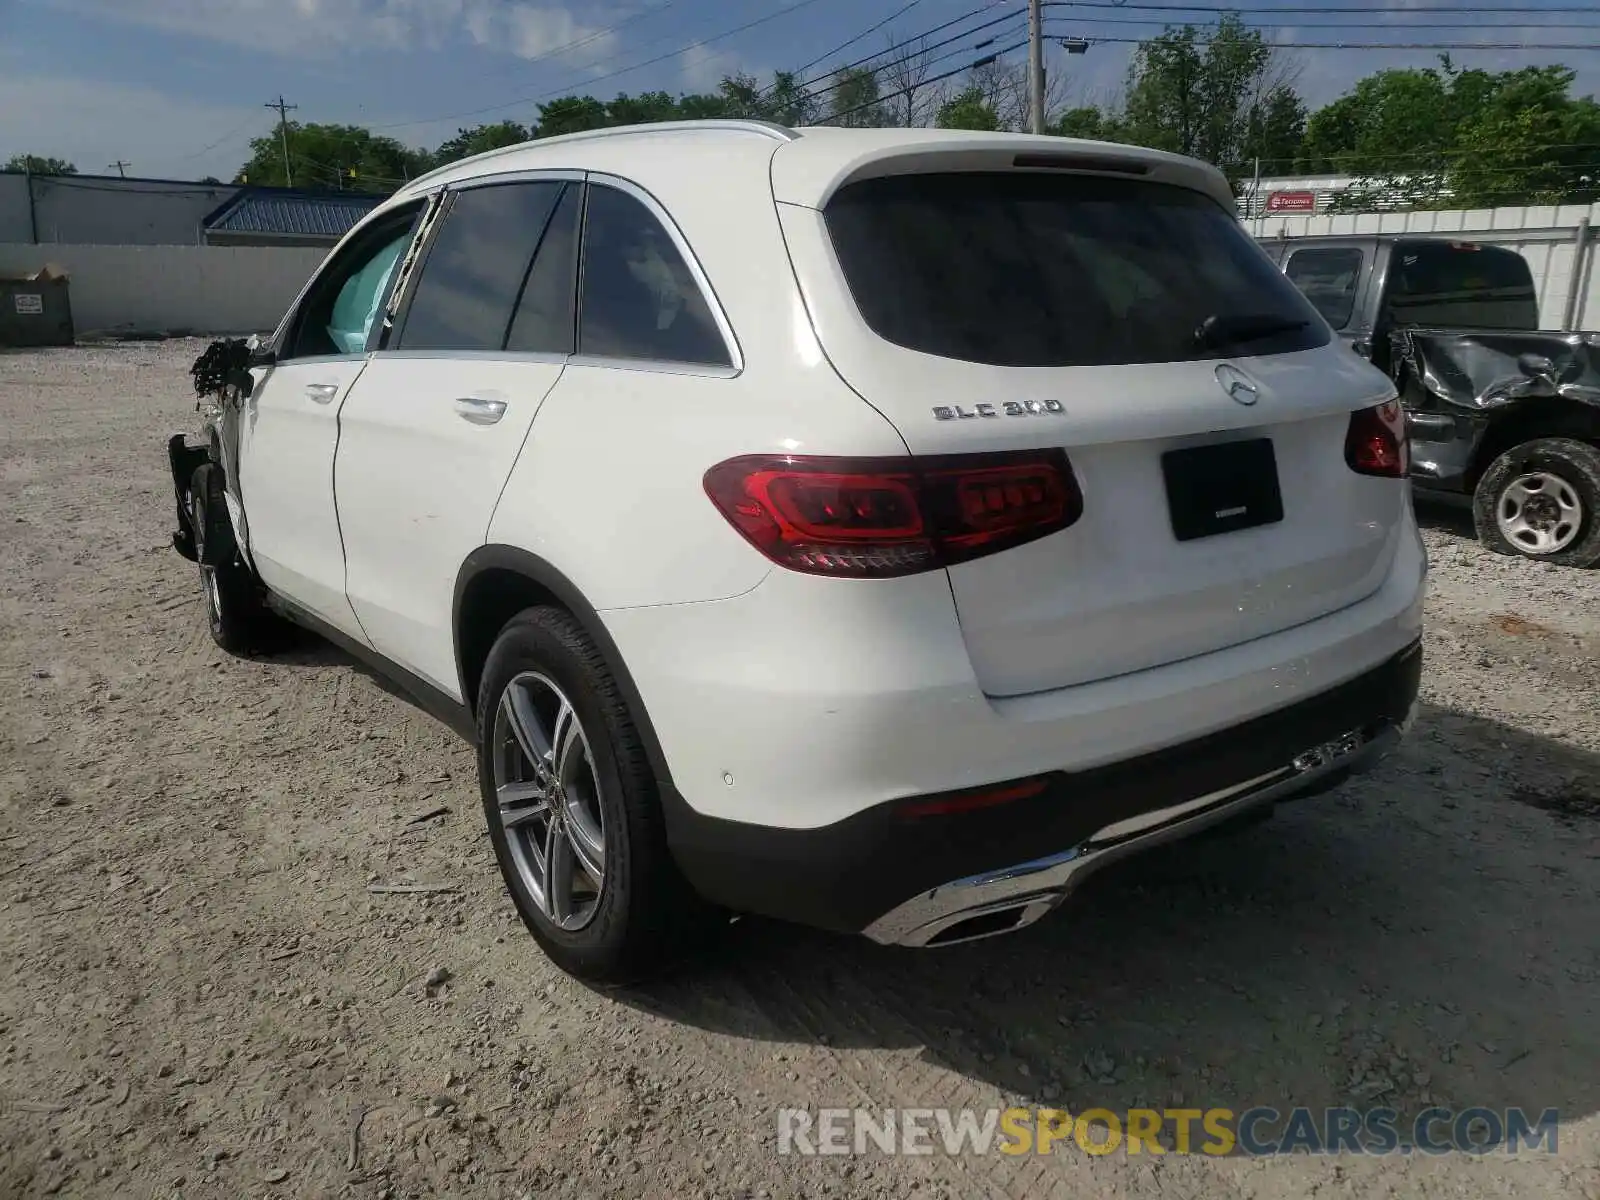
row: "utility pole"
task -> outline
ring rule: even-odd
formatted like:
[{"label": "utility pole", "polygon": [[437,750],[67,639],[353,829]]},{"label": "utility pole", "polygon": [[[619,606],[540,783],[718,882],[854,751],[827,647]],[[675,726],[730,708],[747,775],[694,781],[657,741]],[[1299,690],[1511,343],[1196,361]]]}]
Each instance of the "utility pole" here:
[{"label": "utility pole", "polygon": [[1264,209],[1261,194],[1261,159],[1257,155],[1254,160],[1254,174],[1251,197],[1251,204],[1254,210],[1256,234],[1258,239],[1261,235],[1262,225],[1264,218]]},{"label": "utility pole", "polygon": [[108,165],[108,169],[114,169],[118,170],[121,177],[126,179],[126,168],[133,164],[123,160],[118,160]]},{"label": "utility pole", "polygon": [[289,151],[287,116],[287,112],[296,110],[298,106],[287,104],[281,94],[277,101],[267,103],[264,107],[276,110],[280,117],[280,132],[284,162],[286,186],[293,187],[292,172]]},{"label": "utility pole", "polygon": [[1029,0],[1029,50],[1028,81],[1030,105],[1030,132],[1041,135],[1044,131],[1045,113],[1045,84],[1042,19],[1042,0]]}]

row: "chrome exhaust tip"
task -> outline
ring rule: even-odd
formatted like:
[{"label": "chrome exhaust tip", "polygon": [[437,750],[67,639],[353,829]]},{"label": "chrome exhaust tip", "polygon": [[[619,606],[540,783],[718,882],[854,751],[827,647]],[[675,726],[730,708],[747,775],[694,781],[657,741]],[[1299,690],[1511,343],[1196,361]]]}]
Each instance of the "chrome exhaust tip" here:
[{"label": "chrome exhaust tip", "polygon": [[1029,895],[960,911],[929,923],[905,936],[900,944],[922,948],[934,948],[970,942],[1014,932],[1034,923],[1058,906],[1065,898],[1066,893],[1053,891]]},{"label": "chrome exhaust tip", "polygon": [[1010,933],[1030,925],[1058,906],[1085,876],[1126,855],[1197,833],[1251,809],[1337,785],[1346,776],[1367,771],[1394,747],[1415,711],[1404,722],[1382,721],[1305,749],[1275,769],[1206,794],[1104,826],[1079,845],[1050,856],[953,881],[917,894],[878,918],[864,930],[866,936],[882,944],[922,947],[950,945]]}]

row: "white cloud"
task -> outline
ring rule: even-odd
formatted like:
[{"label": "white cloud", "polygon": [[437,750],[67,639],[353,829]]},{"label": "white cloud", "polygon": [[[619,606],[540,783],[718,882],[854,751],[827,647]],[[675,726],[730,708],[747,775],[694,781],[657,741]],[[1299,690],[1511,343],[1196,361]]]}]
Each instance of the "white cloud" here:
[{"label": "white cloud", "polygon": [[279,53],[322,55],[362,50],[435,49],[463,36],[476,44],[522,57],[567,57],[569,61],[586,62],[615,47],[615,35],[606,32],[603,25],[586,23],[562,5],[500,0],[48,0],[56,9],[104,19],[141,24],[174,33]]},{"label": "white cloud", "polygon": [[[475,5],[469,30],[486,22],[492,29],[497,23],[505,32],[503,44],[514,54],[523,59],[551,56],[559,52],[570,61],[592,62],[614,51],[619,40],[616,34],[605,29],[580,23],[568,10],[560,7],[542,7],[520,4],[492,5],[487,9],[487,17],[481,15],[484,5]],[[499,39],[478,38],[474,30],[474,37],[485,45],[495,45]]]},{"label": "white cloud", "polygon": [[714,92],[723,77],[739,73],[743,69],[740,57],[736,54],[719,50],[698,42],[682,52],[679,57],[681,85],[689,92]]}]

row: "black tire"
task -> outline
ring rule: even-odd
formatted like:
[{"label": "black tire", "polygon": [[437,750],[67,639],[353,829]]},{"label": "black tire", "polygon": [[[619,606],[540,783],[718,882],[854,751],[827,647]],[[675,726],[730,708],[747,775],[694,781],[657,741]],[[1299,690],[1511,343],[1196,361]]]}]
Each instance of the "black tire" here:
[{"label": "black tire", "polygon": [[202,595],[212,638],[220,648],[234,655],[253,655],[275,647],[282,635],[281,621],[265,607],[259,585],[239,555],[223,494],[222,469],[212,462],[196,468],[189,488],[189,514],[199,568]]},{"label": "black tire", "polygon": [[[1513,447],[1495,459],[1480,478],[1473,499],[1474,524],[1479,541],[1494,552],[1570,567],[1589,567],[1600,563],[1600,451],[1587,443],[1567,438],[1552,437],[1532,440]],[[1503,529],[1499,517],[1503,506],[1515,505],[1514,487],[1531,476],[1551,477],[1570,490],[1582,509],[1575,534],[1559,549],[1542,553],[1534,544],[1522,544]]]},{"label": "black tire", "polygon": [[[540,607],[523,610],[504,627],[487,656],[477,702],[480,791],[491,839],[504,881],[522,920],[548,956],[563,970],[592,984],[615,985],[636,982],[663,969],[706,928],[708,911],[680,877],[667,846],[658,791],[637,727],[601,655],[575,618],[560,608]],[[587,749],[563,789],[557,842],[549,841],[551,821],[537,813],[550,791],[539,779],[501,706],[515,681],[518,698],[536,707],[540,699],[552,706],[535,714],[541,737],[528,739],[539,746],[562,740],[544,735],[545,718],[564,700],[569,704]],[[595,829],[597,815],[603,853],[599,886],[577,865],[587,894],[576,905],[561,901],[562,887],[550,889],[558,898],[549,914],[536,893],[542,848],[554,845],[556,860],[578,864],[581,828]],[[513,815],[526,818],[508,830],[497,791],[497,770],[508,779],[526,780],[541,797],[525,799]]]}]

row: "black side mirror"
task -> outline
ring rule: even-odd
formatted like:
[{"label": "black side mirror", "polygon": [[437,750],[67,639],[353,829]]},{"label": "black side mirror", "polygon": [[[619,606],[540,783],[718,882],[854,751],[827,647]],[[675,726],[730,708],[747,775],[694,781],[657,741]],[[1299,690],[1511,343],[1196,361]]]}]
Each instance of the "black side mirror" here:
[{"label": "black side mirror", "polygon": [[1517,362],[1519,370],[1526,376],[1554,385],[1556,370],[1555,364],[1549,357],[1535,353],[1529,352],[1519,356]]}]

